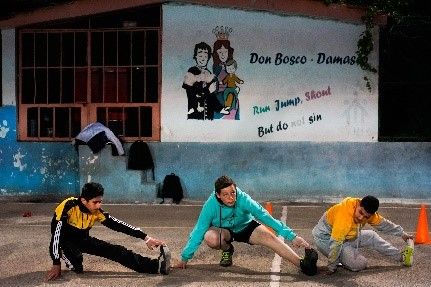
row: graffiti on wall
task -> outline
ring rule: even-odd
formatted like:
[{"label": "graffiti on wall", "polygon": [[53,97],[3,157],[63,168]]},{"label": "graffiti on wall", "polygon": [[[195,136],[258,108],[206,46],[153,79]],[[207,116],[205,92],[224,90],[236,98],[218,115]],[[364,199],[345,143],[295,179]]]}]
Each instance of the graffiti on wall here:
[{"label": "graffiti on wall", "polygon": [[7,134],[9,131],[9,129],[8,124],[6,120],[3,120],[1,125],[0,123],[0,138],[6,138]]}]

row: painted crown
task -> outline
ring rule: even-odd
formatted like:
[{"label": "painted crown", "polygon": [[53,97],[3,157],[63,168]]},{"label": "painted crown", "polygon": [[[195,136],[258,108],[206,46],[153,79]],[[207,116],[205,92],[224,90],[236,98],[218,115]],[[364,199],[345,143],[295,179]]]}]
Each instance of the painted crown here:
[{"label": "painted crown", "polygon": [[212,31],[215,36],[216,36],[217,40],[228,40],[229,37],[233,30],[232,28],[225,26],[216,26]]}]

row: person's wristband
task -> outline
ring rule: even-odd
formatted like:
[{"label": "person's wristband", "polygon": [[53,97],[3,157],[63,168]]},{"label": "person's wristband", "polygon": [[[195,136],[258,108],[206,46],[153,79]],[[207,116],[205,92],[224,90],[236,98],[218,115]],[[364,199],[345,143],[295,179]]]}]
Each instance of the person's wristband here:
[{"label": "person's wristband", "polygon": [[148,244],[148,243],[151,239],[150,235],[149,237],[148,235],[146,239],[145,238],[145,243]]}]

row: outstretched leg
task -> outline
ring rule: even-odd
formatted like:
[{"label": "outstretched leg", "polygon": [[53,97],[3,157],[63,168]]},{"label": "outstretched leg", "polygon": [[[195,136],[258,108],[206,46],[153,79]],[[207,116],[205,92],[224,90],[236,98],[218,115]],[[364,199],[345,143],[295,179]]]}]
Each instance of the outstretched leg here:
[{"label": "outstretched leg", "polygon": [[375,231],[371,230],[362,230],[358,239],[357,240],[359,239],[359,247],[368,247],[373,249],[386,256],[391,257],[397,260],[401,259],[400,258],[400,250],[398,249],[378,235]]},{"label": "outstretched leg", "polygon": [[343,265],[347,268],[353,271],[359,271],[365,269],[367,266],[367,260],[359,251],[359,247],[364,247],[371,248],[386,256],[391,257],[398,261],[402,260],[400,251],[391,244],[378,235],[375,231],[371,230],[362,230],[359,235],[357,239],[353,241],[344,243],[340,256],[340,260]]},{"label": "outstretched leg", "polygon": [[310,248],[305,250],[305,256],[302,258],[289,246],[282,240],[274,235],[269,229],[262,225],[256,227],[250,237],[249,243],[257,245],[265,246],[271,249],[276,253],[283,258],[287,260],[299,268],[305,274],[311,276],[317,274],[317,266],[318,254],[314,249]]},{"label": "outstretched leg", "polygon": [[124,266],[131,269],[141,273],[159,273],[159,260],[146,257],[140,255],[120,245],[115,245],[93,237],[89,237],[89,238],[85,240],[85,244],[83,244],[82,252],[106,258],[119,263]]},{"label": "outstretched leg", "polygon": [[287,260],[296,266],[300,268],[300,263],[301,257],[289,246],[283,241],[279,238],[274,235],[266,226],[260,225],[254,230],[250,237],[249,243],[251,244],[265,246],[271,249],[281,257]]}]

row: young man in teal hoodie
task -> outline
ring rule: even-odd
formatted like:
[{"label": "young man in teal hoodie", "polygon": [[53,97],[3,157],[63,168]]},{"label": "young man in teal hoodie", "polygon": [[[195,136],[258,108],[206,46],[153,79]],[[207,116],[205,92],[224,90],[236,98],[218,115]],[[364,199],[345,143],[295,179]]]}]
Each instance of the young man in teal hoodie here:
[{"label": "young man in teal hoodie", "polygon": [[[264,208],[247,194],[239,189],[231,178],[226,176],[222,176],[215,181],[215,191],[204,204],[197,222],[189,237],[189,239],[182,252],[180,262],[172,267],[185,269],[187,262],[191,259],[203,240],[210,248],[222,250],[222,257],[219,265],[226,267],[232,265],[232,256],[234,252],[233,241],[242,242],[252,245],[258,245],[265,246],[271,249],[280,256],[300,268],[302,272],[308,275],[314,275],[318,272],[316,265],[318,257],[317,252],[302,238],[296,235],[294,231],[287,226],[282,222],[273,218]],[[273,229],[275,233],[292,242],[295,247],[305,247],[305,255],[303,259],[297,254],[286,244],[261,223]]]}]

